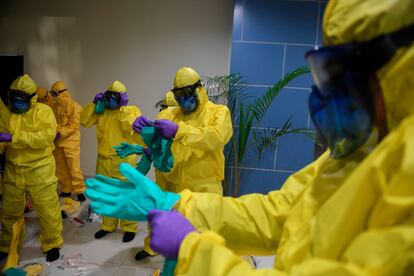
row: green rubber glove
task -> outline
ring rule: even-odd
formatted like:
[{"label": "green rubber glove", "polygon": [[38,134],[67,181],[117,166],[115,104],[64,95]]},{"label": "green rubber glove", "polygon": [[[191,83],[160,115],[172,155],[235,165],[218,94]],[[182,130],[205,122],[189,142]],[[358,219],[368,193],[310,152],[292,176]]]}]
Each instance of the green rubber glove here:
[{"label": "green rubber glove", "polygon": [[147,175],[151,167],[152,162],[151,160],[147,155],[143,154],[139,163],[137,164],[136,169],[137,170],[143,174],[143,175]]},{"label": "green rubber glove", "polygon": [[129,181],[123,181],[115,178],[111,178],[101,175],[96,175],[95,178],[90,178],[85,181],[87,188],[85,194],[91,201],[90,206],[98,214],[117,218],[135,221],[146,221],[148,212],[155,209],[167,211],[172,209],[175,204],[180,198],[178,194],[164,191],[156,184],[139,172],[128,163],[122,163],[119,167],[120,173]]},{"label": "green rubber glove", "polygon": [[135,154],[143,154],[144,152],[144,148],[138,145],[131,144],[123,142],[118,146],[115,146],[113,147],[119,157],[124,158],[130,155]]},{"label": "green rubber glove", "polygon": [[104,99],[100,99],[102,100],[98,100],[96,103],[95,109],[95,113],[99,114],[103,114],[105,110],[105,103]]},{"label": "green rubber glove", "polygon": [[22,276],[26,275],[26,272],[20,269],[11,267],[12,268],[9,268],[5,271],[1,274],[3,275],[8,276]]}]

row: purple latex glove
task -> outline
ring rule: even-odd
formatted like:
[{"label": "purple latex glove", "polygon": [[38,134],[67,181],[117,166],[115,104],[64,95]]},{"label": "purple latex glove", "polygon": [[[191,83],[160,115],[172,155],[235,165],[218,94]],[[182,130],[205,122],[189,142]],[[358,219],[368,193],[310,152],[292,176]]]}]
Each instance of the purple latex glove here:
[{"label": "purple latex glove", "polygon": [[132,127],[136,132],[141,133],[141,129],[144,127],[153,125],[152,124],[151,121],[146,116],[142,115],[135,120],[132,126]]},{"label": "purple latex glove", "polygon": [[99,101],[103,99],[104,99],[104,93],[97,93],[94,98],[93,103],[95,104]]},{"label": "purple latex glove", "polygon": [[167,211],[153,210],[149,212],[147,217],[151,227],[150,240],[150,246],[153,250],[166,257],[172,259],[176,259],[182,242],[189,233],[196,231],[192,224],[182,215],[178,212],[174,210],[169,212]]},{"label": "purple latex glove", "polygon": [[0,142],[11,142],[12,140],[12,135],[8,133],[0,132]]},{"label": "purple latex glove", "polygon": [[170,139],[174,138],[178,129],[178,125],[173,122],[169,120],[156,120],[155,123],[155,127],[164,138]]},{"label": "purple latex glove", "polygon": [[151,152],[148,148],[144,148],[144,153],[148,159],[151,159]]},{"label": "purple latex glove", "polygon": [[56,133],[56,135],[54,141],[55,142],[61,137],[61,133],[60,132]]},{"label": "purple latex glove", "polygon": [[120,106],[127,106],[128,102],[128,97],[126,93],[122,93],[121,91],[120,96]]}]

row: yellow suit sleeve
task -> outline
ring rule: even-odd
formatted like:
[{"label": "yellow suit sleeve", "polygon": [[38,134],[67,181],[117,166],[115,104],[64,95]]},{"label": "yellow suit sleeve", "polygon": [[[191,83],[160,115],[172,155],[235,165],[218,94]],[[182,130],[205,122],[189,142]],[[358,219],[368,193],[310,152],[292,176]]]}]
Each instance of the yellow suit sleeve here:
[{"label": "yellow suit sleeve", "polygon": [[203,150],[207,150],[211,151],[221,149],[227,144],[230,139],[232,135],[232,125],[230,113],[228,108],[224,106],[218,105],[213,112],[215,112],[215,117],[213,122],[210,126],[200,127],[192,126],[183,122],[179,122],[177,123],[179,127],[174,140],[176,142],[182,143],[183,145]]},{"label": "yellow suit sleeve", "polygon": [[80,124],[84,127],[89,128],[93,126],[98,123],[99,119],[99,115],[95,113],[95,109],[96,105],[93,103],[89,103],[82,111],[80,114]]},{"label": "yellow suit sleeve", "polygon": [[73,102],[69,102],[67,108],[67,112],[68,120],[67,124],[62,126],[58,127],[58,131],[60,132],[62,138],[65,138],[70,136],[74,133],[79,130],[80,124],[80,110],[76,108],[76,106]]},{"label": "yellow suit sleeve", "polygon": [[206,193],[195,193],[185,190],[180,193],[181,197],[180,201],[176,204],[175,208],[187,218],[195,227],[198,231],[213,230],[225,238],[228,247],[240,255],[249,255],[253,254],[262,255],[274,254],[278,246],[280,238],[286,217],[289,215],[290,209],[295,200],[314,176],[319,165],[324,159],[329,157],[328,152],[317,160],[300,171],[288,178],[281,190],[273,191],[266,195],[258,194],[251,194],[237,198],[227,197],[223,197],[219,195]]},{"label": "yellow suit sleeve", "polygon": [[214,232],[192,233],[185,238],[180,248],[176,271],[176,275],[245,275],[289,275],[293,276],[308,275],[328,276],[333,275],[413,275],[414,269],[414,227],[408,225],[365,232],[358,236],[350,245],[344,254],[343,260],[338,261],[326,258],[310,258],[303,262],[294,266],[287,273],[276,269],[255,269],[226,246],[223,238]]},{"label": "yellow suit sleeve", "polygon": [[131,135],[134,143],[145,147],[145,144],[142,139],[140,134],[134,131],[132,127],[132,125],[136,118],[140,116],[142,114],[139,108],[135,106],[123,106],[122,108],[121,106],[121,111],[119,119],[121,127],[123,133],[130,135]]},{"label": "yellow suit sleeve", "polygon": [[56,135],[57,124],[52,110],[49,107],[45,106],[36,113],[37,116],[33,119],[37,126],[38,131],[28,131],[24,129],[16,129],[14,133],[12,133],[12,139],[11,146],[17,149],[23,149],[29,147],[35,149],[39,149],[47,147],[52,145]]}]

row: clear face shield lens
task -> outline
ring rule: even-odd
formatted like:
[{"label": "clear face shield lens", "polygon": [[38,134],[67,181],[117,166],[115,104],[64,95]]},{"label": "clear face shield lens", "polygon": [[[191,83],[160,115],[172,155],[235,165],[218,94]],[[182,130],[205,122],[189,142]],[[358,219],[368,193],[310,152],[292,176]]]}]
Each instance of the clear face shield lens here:
[{"label": "clear face shield lens", "polygon": [[10,110],[14,113],[19,114],[27,112],[30,109],[31,105],[31,100],[36,94],[37,93],[28,94],[22,91],[15,90],[11,90],[10,92],[9,90],[9,104]]},{"label": "clear face shield lens", "polygon": [[308,63],[316,84],[313,88],[309,98],[309,109],[312,120],[324,141],[330,147],[332,158],[341,158],[345,157],[353,152],[367,140],[371,132],[374,122],[374,104],[373,93],[370,86],[370,77],[371,73],[363,70],[358,66],[359,60],[354,60],[354,54],[357,50],[354,45],[346,45],[321,48],[320,50],[315,50],[308,52],[306,56]]}]

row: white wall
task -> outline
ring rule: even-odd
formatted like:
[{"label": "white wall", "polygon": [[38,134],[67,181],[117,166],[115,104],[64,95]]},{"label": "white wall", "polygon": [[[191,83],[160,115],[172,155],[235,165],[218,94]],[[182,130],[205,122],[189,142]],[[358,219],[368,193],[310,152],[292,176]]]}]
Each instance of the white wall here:
[{"label": "white wall", "polygon": [[[139,106],[143,113],[151,117],[155,116],[157,111],[153,106],[171,87],[175,71],[180,67],[186,65],[194,67],[201,74],[209,76],[228,73],[229,69],[233,10],[233,0],[225,0],[82,0],[71,1],[53,0],[34,1],[30,0],[1,0],[0,5],[0,52],[9,54],[18,53],[25,55],[25,69],[39,85],[49,88],[53,82],[59,79],[65,80],[74,98],[83,105],[91,101],[96,93],[103,91],[113,80],[119,80],[127,86],[130,103]],[[81,157],[82,167],[86,175],[94,175],[95,170],[96,150],[95,128],[82,130]]]}]

